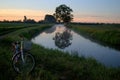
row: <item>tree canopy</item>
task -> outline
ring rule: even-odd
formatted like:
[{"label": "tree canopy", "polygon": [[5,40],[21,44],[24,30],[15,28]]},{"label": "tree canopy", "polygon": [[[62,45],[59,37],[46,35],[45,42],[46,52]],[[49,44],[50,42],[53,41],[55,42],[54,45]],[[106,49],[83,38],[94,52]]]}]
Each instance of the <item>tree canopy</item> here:
[{"label": "tree canopy", "polygon": [[69,7],[64,4],[63,4],[57,7],[56,8],[54,15],[57,21],[60,22],[67,22],[65,23],[70,22],[73,20],[73,14],[70,13],[74,11]]}]

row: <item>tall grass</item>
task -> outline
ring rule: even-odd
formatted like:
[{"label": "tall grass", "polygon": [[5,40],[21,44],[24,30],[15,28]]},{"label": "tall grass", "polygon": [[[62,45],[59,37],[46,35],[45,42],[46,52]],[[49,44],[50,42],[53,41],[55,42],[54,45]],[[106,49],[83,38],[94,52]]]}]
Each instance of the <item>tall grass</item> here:
[{"label": "tall grass", "polygon": [[[48,28],[52,26],[52,25],[47,24],[49,25],[36,24],[32,24],[35,26],[31,27],[33,26],[26,28],[20,29],[10,33],[9,34],[4,37],[6,38],[1,39],[0,42],[0,80],[18,80],[21,78],[17,78],[17,74],[15,72],[12,67],[12,59],[13,53],[11,47],[12,49],[12,44],[11,46],[12,42],[13,42],[17,40],[20,40],[19,35],[24,34],[22,33],[26,33],[32,30],[34,30],[32,31],[36,30],[40,31],[46,29],[44,28]],[[29,26],[29,24],[27,25],[26,23],[26,26]],[[21,25],[21,26],[25,26],[23,25],[25,24]],[[8,23],[7,26],[9,27]],[[15,27],[14,25],[13,29]]]},{"label": "tall grass", "polygon": [[[47,49],[41,46],[39,46],[35,44],[34,43],[30,52],[32,53],[35,58],[36,62],[36,66],[34,70],[29,74],[19,74],[15,73],[15,72],[12,67],[11,62],[12,55],[13,55],[11,50],[11,46],[10,44],[14,41],[19,39],[18,35],[21,34],[26,33],[33,30],[41,28],[42,31],[42,28],[39,24],[39,28],[38,26],[33,28],[33,27],[22,29],[19,30],[9,34],[10,35],[0,41],[1,45],[0,46],[0,80],[119,80],[120,78],[120,68],[108,68],[99,63],[95,60],[91,58],[88,58],[80,57],[76,55],[71,55],[68,53],[62,52],[57,50]],[[46,27],[48,26],[43,26]]]},{"label": "tall grass", "polygon": [[100,41],[109,45],[119,47],[120,45],[120,25],[72,25],[72,29],[73,29],[78,32],[84,35],[86,35],[96,40]]}]

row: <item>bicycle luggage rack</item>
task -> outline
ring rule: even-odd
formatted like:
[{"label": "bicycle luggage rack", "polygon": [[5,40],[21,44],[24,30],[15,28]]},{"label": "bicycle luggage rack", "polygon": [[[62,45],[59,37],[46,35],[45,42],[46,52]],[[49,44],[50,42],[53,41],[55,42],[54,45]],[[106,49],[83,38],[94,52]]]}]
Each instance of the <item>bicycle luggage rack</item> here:
[{"label": "bicycle luggage rack", "polygon": [[32,46],[32,42],[28,41],[24,41],[23,45],[23,49],[29,51],[27,50],[31,50]]}]

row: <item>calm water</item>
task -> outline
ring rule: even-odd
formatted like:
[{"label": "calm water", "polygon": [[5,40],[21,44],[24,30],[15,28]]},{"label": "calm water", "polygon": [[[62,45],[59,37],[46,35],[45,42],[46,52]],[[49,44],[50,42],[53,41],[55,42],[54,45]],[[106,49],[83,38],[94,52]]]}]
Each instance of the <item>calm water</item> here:
[{"label": "calm water", "polygon": [[118,51],[114,49],[107,47],[101,45],[95,42],[90,41],[92,40],[87,39],[73,31],[66,28],[65,26],[61,25],[57,25],[53,26],[53,27],[49,29],[44,31],[34,38],[33,37],[32,42],[37,43],[35,44],[39,44],[47,48],[59,49],[60,50],[70,52],[72,54],[71,52],[78,52],[78,54],[79,56],[92,57],[99,61],[101,63],[107,66],[118,67],[120,66],[120,51]]}]

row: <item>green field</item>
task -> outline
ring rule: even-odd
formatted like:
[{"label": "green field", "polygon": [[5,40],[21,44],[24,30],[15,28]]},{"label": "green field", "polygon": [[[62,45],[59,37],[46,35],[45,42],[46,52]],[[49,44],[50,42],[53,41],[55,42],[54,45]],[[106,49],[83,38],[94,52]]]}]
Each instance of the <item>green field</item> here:
[{"label": "green field", "polygon": [[[34,26],[30,26],[26,24],[21,24],[22,23],[14,25],[21,25],[21,27],[25,26],[25,25],[30,27],[24,28],[22,28],[9,33],[5,38],[1,39],[0,42],[0,80],[119,80],[120,78],[120,68],[109,68],[99,63],[95,60],[91,58],[78,57],[76,54],[70,55],[69,53],[65,53],[57,50],[47,49],[41,46],[39,46],[35,44],[33,44],[31,52],[34,56],[36,60],[36,66],[33,72],[29,74],[18,74],[14,71],[12,67],[12,63],[11,59],[13,54],[11,50],[11,43],[19,39],[18,35],[23,35],[28,39],[32,38],[35,35],[39,32],[47,28],[49,28],[54,24],[31,24]],[[3,24],[8,27],[9,27],[10,23],[9,25]],[[74,27],[74,28],[78,28],[79,29],[78,27]],[[1,23],[0,25],[1,27]]]},{"label": "green field", "polygon": [[97,41],[105,45],[108,45],[112,47],[117,47],[115,48],[120,49],[119,47],[120,45],[120,25],[118,24],[109,24],[95,25],[75,25],[72,24],[69,26],[73,27],[71,28],[84,36],[88,37],[90,40],[90,37],[93,41]]},{"label": "green field", "polygon": [[39,25],[37,24],[33,24],[19,23],[0,23],[0,36],[11,32],[15,31],[19,29],[30,27]]}]

